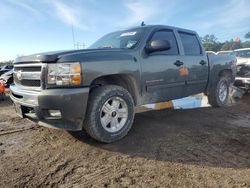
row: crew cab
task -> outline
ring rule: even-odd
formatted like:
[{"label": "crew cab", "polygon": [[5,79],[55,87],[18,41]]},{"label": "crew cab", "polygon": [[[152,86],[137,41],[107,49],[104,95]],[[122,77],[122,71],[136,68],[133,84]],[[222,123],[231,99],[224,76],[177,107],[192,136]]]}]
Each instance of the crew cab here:
[{"label": "crew cab", "polygon": [[229,96],[229,86],[234,82],[236,73],[236,56],[206,55],[198,35],[195,31],[175,27],[156,25],[139,27],[113,32],[106,35],[93,44],[88,49],[42,53],[17,58],[14,63],[14,85],[10,85],[11,96],[17,112],[21,117],[31,119],[44,126],[56,128],[63,128],[69,130],[85,130],[90,136],[99,141],[109,143],[120,139],[126,135],[133,124],[135,107],[150,103],[156,103],[181,98],[203,92],[208,96],[209,102],[212,106],[219,107],[226,106]]}]

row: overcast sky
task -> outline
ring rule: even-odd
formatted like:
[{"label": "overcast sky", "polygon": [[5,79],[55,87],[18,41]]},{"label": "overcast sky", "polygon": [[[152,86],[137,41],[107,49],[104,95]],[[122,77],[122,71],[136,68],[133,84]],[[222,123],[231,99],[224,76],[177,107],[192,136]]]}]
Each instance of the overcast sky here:
[{"label": "overcast sky", "polygon": [[71,49],[73,48],[71,24],[74,26],[75,36],[75,41],[84,42],[88,46],[101,36],[109,32],[133,26],[139,26],[142,20],[147,24],[159,24],[170,25],[195,30],[202,36],[206,34],[215,34],[219,41],[224,41],[233,38],[239,37],[244,41],[244,34],[250,30],[250,0],[187,0],[90,0],[0,0],[0,61],[13,59],[18,55],[25,55],[40,52],[55,50]]}]

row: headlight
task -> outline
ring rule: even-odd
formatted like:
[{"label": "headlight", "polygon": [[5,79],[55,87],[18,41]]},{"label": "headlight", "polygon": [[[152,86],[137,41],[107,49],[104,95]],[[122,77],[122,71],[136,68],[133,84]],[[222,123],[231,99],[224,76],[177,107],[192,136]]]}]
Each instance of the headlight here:
[{"label": "headlight", "polygon": [[47,81],[49,85],[66,86],[64,85],[75,86],[79,86],[81,83],[81,67],[80,63],[59,63],[55,64],[48,64],[48,74]]}]

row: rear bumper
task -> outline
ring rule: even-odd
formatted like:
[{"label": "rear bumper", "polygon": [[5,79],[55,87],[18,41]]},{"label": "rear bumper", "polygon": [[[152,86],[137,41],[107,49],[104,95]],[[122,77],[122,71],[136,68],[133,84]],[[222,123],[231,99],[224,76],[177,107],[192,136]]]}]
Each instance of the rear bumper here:
[{"label": "rear bumper", "polygon": [[[21,108],[21,116],[35,121],[40,125],[53,128],[61,128],[69,130],[81,130],[83,121],[85,117],[85,113],[87,108],[87,104],[89,92],[89,88],[83,88],[51,89],[39,91],[31,91],[23,90],[14,85],[10,85],[11,94],[11,98],[15,105]],[[58,115],[53,115],[52,111],[55,112],[60,112],[56,114]]]}]

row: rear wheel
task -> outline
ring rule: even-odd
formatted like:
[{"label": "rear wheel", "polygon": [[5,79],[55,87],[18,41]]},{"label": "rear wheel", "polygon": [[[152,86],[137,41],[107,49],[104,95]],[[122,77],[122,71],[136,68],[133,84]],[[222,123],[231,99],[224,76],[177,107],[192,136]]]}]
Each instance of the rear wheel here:
[{"label": "rear wheel", "polygon": [[102,86],[93,90],[90,95],[90,97],[86,117],[83,126],[87,133],[92,137],[97,140],[102,142],[109,143],[120,139],[126,135],[132,126],[134,117],[134,103],[132,98],[129,92],[123,88],[119,86],[113,85],[109,85],[105,86]]},{"label": "rear wheel", "polygon": [[208,95],[208,98],[209,104],[215,107],[223,107],[228,105],[229,95],[229,79],[226,77],[220,77],[217,82],[215,86],[215,87],[212,88]]}]

